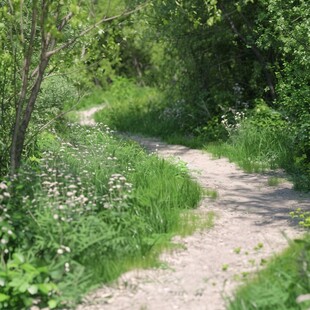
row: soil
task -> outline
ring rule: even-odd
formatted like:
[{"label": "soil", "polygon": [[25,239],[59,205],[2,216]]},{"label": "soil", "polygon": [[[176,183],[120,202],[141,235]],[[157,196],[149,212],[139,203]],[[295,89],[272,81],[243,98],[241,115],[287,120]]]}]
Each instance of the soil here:
[{"label": "soil", "polygon": [[[289,241],[304,233],[291,218],[289,212],[301,208],[310,211],[310,199],[308,195],[293,191],[291,183],[284,181],[276,186],[268,186],[268,179],[271,174],[249,174],[242,171],[226,159],[213,159],[211,155],[203,151],[192,149],[178,145],[169,145],[156,139],[136,136],[129,136],[151,152],[156,152],[158,156],[166,158],[172,156],[186,163],[194,178],[200,183],[203,188],[216,190],[218,194],[218,199],[204,198],[196,212],[203,214],[211,211],[216,214],[213,228],[197,232],[190,236],[182,238],[177,236],[172,241],[182,245],[178,250],[161,254],[162,268],[143,270],[135,270],[125,273],[113,284],[104,286],[85,297],[78,310],[93,310],[106,309],[110,310],[123,309],[142,310],[169,309],[198,310],[202,309],[213,310],[222,310],[233,293],[245,278],[262,267],[266,261],[287,247]],[[92,113],[87,118],[91,119]]]}]

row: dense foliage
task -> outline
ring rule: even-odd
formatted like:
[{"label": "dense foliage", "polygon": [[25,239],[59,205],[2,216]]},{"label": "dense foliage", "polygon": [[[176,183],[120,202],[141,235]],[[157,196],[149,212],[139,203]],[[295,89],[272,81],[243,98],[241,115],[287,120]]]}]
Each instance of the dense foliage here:
[{"label": "dense foliage", "polygon": [[[305,189],[310,188],[310,164],[309,141],[310,105],[309,101],[310,55],[308,48],[310,41],[309,25],[310,7],[308,1],[266,1],[262,0],[216,1],[194,0],[196,1],[153,1],[140,17],[148,22],[148,27],[141,27],[140,33],[149,49],[153,80],[166,96],[156,105],[153,100],[146,104],[149,111],[143,115],[149,122],[156,123],[155,128],[163,119],[163,115],[167,115],[172,126],[162,126],[158,135],[167,137],[173,135],[194,136],[205,142],[229,140],[231,136],[223,121],[235,127],[237,113],[244,113],[248,119],[245,127],[259,135],[262,127],[265,132],[273,132],[275,138],[286,131],[287,139],[283,146],[284,152],[294,155],[278,164],[299,178],[297,186]],[[134,108],[127,111],[130,118],[134,118]],[[147,126],[142,126],[140,131],[151,133]],[[124,122],[120,121],[115,125],[123,129]],[[125,120],[126,111],[120,111]],[[137,119],[141,118],[141,113],[137,111]],[[149,76],[145,75],[145,82],[148,83]],[[275,156],[270,149],[269,157]],[[118,112],[112,119],[119,118]],[[256,160],[264,156],[257,155]],[[234,137],[239,134],[236,130]]]}]

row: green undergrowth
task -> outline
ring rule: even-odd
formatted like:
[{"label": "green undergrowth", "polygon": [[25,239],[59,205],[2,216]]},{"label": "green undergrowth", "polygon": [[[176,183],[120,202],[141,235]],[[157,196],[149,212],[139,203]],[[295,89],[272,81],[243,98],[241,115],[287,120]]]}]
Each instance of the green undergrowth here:
[{"label": "green undergrowth", "polygon": [[181,144],[193,148],[205,149],[210,152],[216,157],[227,157],[230,161],[234,162],[247,172],[262,172],[275,169],[285,169],[290,175],[296,189],[307,191],[310,187],[310,173],[306,158],[300,151],[296,128],[293,128],[281,114],[261,103],[254,110],[243,112],[229,112],[222,114],[222,122],[211,121],[204,127],[191,129],[187,124],[190,117],[190,111],[186,112],[180,101],[176,104],[168,102],[167,96],[152,88],[139,86],[125,79],[119,79],[114,82],[109,90],[104,93],[108,104],[106,108],[96,113],[95,117],[96,121],[108,124],[112,129],[125,132],[137,133],[148,136],[158,137],[171,144]]},{"label": "green undergrowth", "polygon": [[[230,161],[235,163],[245,171],[250,173],[254,172],[257,173],[280,169],[285,169],[287,176],[293,183],[296,190],[308,191],[310,187],[310,173],[307,169],[308,165],[301,165],[297,157],[296,157],[294,136],[287,128],[283,127],[278,128],[270,126],[262,127],[252,124],[246,120],[237,131],[232,134],[226,142],[221,142],[209,143],[205,145],[204,149],[213,154],[214,158],[227,157]],[[268,185],[274,186],[279,185],[282,181],[274,179],[269,180]]]},{"label": "green undergrowth", "polygon": [[122,132],[126,132],[137,133],[148,136],[158,137],[163,139],[169,143],[187,145],[193,147],[197,147],[202,144],[199,139],[185,134],[177,119],[169,116],[179,113],[169,108],[168,109],[166,100],[163,94],[160,90],[149,87],[141,87],[130,81],[125,79],[119,79],[114,81],[109,90],[102,95],[106,98],[107,107],[95,114],[95,120],[106,124],[113,129]]},{"label": "green undergrowth", "polygon": [[81,110],[92,107],[100,105],[105,104],[107,100],[105,94],[105,93],[102,89],[98,87],[94,87],[91,92],[82,97],[75,109],[77,110]]},{"label": "green undergrowth", "polygon": [[293,142],[289,135],[281,129],[277,130],[270,127],[259,127],[245,122],[238,131],[231,135],[229,139],[226,143],[216,144],[210,144],[205,148],[217,157],[227,156],[232,161],[236,163],[247,172],[260,172],[271,169],[276,169],[282,167],[289,167],[289,164],[293,162],[293,155],[292,148]]},{"label": "green undergrowth", "polygon": [[233,301],[232,300],[226,309],[233,310],[296,310],[305,310],[310,308],[310,300],[302,302],[298,302],[301,297],[310,293],[310,236],[308,233],[303,240],[292,241],[288,249],[282,254],[273,259],[266,268],[257,274],[237,291]]},{"label": "green undergrowth", "polygon": [[0,191],[1,217],[3,232],[1,240],[0,286],[1,284],[0,303],[2,309],[27,309],[36,301],[41,308],[47,305],[51,308],[72,307],[85,292],[101,283],[115,280],[121,273],[136,267],[161,267],[157,257],[163,249],[173,247],[169,241],[173,235],[191,233],[197,228],[211,227],[213,217],[211,213],[201,218],[189,212],[196,207],[201,198],[202,192],[198,184],[191,180],[187,171],[152,154],[147,154],[135,143],[116,138],[108,127],[100,124],[93,128],[82,127],[75,124],[68,124],[67,130],[60,135],[52,132],[42,132],[38,142],[41,155],[31,157],[15,179],[1,182]]}]

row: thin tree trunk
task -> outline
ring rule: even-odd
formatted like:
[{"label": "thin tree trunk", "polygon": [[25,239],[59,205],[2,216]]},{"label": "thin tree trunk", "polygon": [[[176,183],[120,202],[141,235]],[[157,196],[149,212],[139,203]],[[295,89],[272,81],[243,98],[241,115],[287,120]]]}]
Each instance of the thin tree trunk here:
[{"label": "thin tree trunk", "polygon": [[12,142],[11,147],[11,151],[10,155],[11,155],[10,161],[11,175],[13,175],[16,171],[20,165],[20,160],[21,154],[19,157],[20,149],[24,146],[20,144],[20,130],[22,113],[25,100],[27,94],[27,90],[29,81],[29,73],[30,67],[33,51],[34,40],[36,35],[37,15],[37,0],[34,0],[32,7],[32,18],[31,31],[30,38],[27,51],[24,59],[24,63],[22,73],[22,85],[20,95],[17,103],[16,110],[15,121],[13,131]]},{"label": "thin tree trunk", "polygon": [[[49,13],[49,7],[50,1],[41,0],[40,13],[38,17],[38,0],[33,0],[32,5],[32,19],[31,32],[27,51],[24,57],[24,62],[22,70],[22,85],[16,105],[16,113],[11,145],[10,160],[10,172],[13,176],[20,166],[24,147],[27,130],[31,117],[40,89],[49,60],[52,56],[69,47],[74,45],[79,38],[87,34],[101,24],[115,19],[129,15],[143,8],[145,5],[138,6],[136,9],[117,15],[110,17],[105,17],[82,31],[76,36],[56,48],[56,39],[49,33],[45,33],[45,23]],[[41,54],[38,66],[30,73],[33,50],[35,42],[37,22],[40,22],[41,40]],[[70,12],[63,17],[57,26],[57,30],[61,32],[70,21],[74,14]],[[27,97],[29,92],[29,80],[35,79],[34,84],[30,91],[29,97]],[[23,22],[21,18],[20,32],[23,32]],[[57,18],[60,11],[61,5],[57,8]]]},{"label": "thin tree trunk", "polygon": [[11,173],[15,173],[18,168],[19,168],[21,163],[22,153],[24,147],[27,129],[29,124],[34,107],[43,79],[44,73],[50,59],[46,58],[41,62],[37,79],[32,89],[30,96],[28,100],[26,109],[21,122],[18,126],[18,130],[16,136],[16,140],[12,141],[11,156]]}]

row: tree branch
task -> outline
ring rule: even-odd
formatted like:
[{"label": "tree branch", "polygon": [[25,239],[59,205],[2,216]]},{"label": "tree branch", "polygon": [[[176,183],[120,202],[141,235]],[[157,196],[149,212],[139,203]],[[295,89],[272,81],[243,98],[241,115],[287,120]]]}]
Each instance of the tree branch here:
[{"label": "tree branch", "polygon": [[71,12],[69,12],[62,20],[58,27],[57,26],[58,31],[62,31],[63,29],[67,24],[73,16],[73,13]]},{"label": "tree branch", "polygon": [[121,17],[127,16],[132,14],[140,10],[146,6],[148,4],[144,4],[130,11],[125,12],[121,14],[106,18],[107,17],[105,17],[86,29],[81,32],[75,37],[54,50],[47,52],[46,57],[48,57],[48,58],[66,48],[73,44],[81,37],[85,35],[103,23],[117,19]]}]

